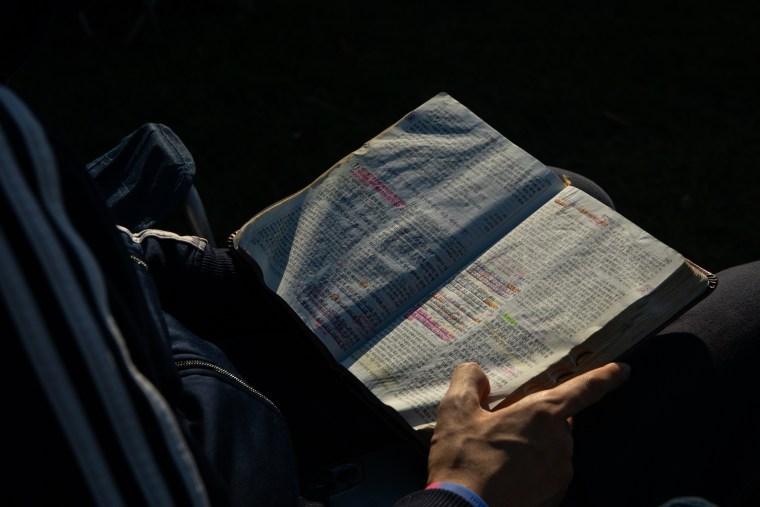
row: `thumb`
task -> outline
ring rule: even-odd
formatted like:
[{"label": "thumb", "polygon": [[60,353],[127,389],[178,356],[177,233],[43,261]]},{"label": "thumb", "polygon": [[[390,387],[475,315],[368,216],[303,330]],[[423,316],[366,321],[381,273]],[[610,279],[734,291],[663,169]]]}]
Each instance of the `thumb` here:
[{"label": "thumb", "polygon": [[490,391],[490,384],[487,377],[478,364],[471,362],[466,362],[458,364],[453,372],[449,388],[441,403],[443,404],[455,400],[457,404],[476,405],[486,409],[486,401]]}]

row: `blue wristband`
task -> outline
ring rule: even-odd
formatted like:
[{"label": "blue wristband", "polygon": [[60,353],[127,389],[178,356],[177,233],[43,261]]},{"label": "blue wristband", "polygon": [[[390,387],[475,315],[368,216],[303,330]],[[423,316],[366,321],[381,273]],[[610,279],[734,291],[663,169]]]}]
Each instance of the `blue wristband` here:
[{"label": "blue wristband", "polygon": [[474,507],[488,507],[487,503],[478,495],[467,487],[451,482],[433,482],[424,489],[443,489],[454,493],[460,496],[469,502]]}]

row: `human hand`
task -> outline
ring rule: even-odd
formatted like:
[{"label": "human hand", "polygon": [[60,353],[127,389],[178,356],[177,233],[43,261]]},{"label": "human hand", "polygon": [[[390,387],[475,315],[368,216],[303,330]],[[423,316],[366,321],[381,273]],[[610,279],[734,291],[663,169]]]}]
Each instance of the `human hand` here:
[{"label": "human hand", "polygon": [[428,482],[453,482],[465,486],[481,496],[490,507],[553,506],[560,504],[572,477],[572,416],[596,402],[623,383],[629,374],[629,366],[619,363],[611,363],[573,378],[551,389],[531,394],[510,405],[491,412],[486,402],[491,387],[483,370],[476,363],[462,363],[454,370],[449,389],[441,403],[428,459]]}]

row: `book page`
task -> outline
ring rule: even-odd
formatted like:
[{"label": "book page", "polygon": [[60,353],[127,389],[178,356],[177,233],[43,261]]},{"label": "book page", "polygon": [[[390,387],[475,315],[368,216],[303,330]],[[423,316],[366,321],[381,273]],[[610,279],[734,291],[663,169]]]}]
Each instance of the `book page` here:
[{"label": "book page", "polygon": [[235,238],[236,245],[254,259],[263,272],[265,283],[288,303],[340,361],[417,302],[424,296],[565,187],[560,178],[448,95],[440,94],[407,115],[399,122],[335,165],[310,187],[254,217]]},{"label": "book page", "polygon": [[492,406],[522,384],[565,356],[621,311],[656,288],[683,263],[683,257],[614,211],[576,188],[567,187],[482,255],[383,331],[371,342],[342,363],[382,401],[396,409],[415,428],[434,422],[438,405],[448,387],[453,367],[460,362],[471,361],[479,363],[489,377],[492,393]]}]

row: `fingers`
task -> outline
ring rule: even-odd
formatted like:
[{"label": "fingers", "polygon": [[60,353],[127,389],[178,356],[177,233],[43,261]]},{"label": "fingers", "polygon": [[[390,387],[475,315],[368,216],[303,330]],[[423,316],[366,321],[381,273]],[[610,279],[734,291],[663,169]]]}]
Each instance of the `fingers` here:
[{"label": "fingers", "polygon": [[490,384],[487,377],[483,371],[476,363],[466,362],[458,365],[454,370],[451,380],[450,385],[445,398],[471,399],[479,405],[483,406],[490,392]]},{"label": "fingers", "polygon": [[573,378],[547,392],[547,396],[553,398],[559,409],[559,413],[564,417],[569,418],[601,400],[605,395],[619,387],[628,377],[630,373],[630,367],[623,363],[610,363],[602,367],[590,371]]}]

